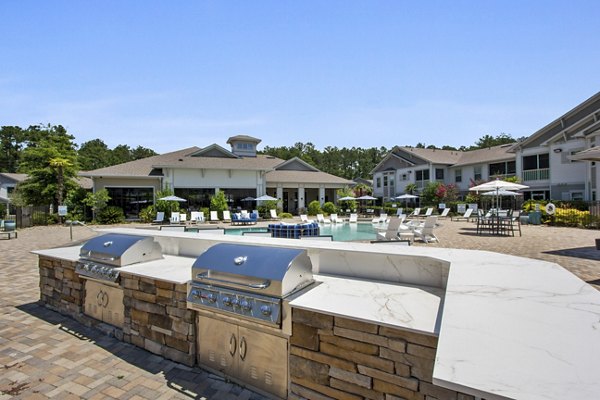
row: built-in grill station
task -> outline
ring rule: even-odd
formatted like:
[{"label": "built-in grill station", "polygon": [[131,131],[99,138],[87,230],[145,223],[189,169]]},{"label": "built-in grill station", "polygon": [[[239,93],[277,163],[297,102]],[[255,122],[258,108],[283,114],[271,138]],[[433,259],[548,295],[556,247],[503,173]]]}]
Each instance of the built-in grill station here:
[{"label": "built-in grill station", "polygon": [[119,272],[118,268],[132,264],[154,260],[162,258],[162,250],[159,244],[155,242],[152,237],[117,234],[107,234],[95,237],[87,241],[82,247],[80,251],[80,259],[76,266],[76,272],[83,276],[106,282],[117,282],[119,276]]},{"label": "built-in grill station", "polygon": [[80,260],[76,263],[75,272],[86,279],[85,288],[84,312],[94,318],[118,327],[122,327],[124,310],[123,299],[123,292],[119,285],[119,268],[130,265],[162,258],[162,250],[160,246],[152,237],[118,234],[106,234],[89,239],[80,249]]},{"label": "built-in grill station", "polygon": [[192,280],[188,285],[187,307],[197,311],[198,363],[204,366],[282,398],[287,397],[287,365],[289,334],[281,328],[292,320],[287,304],[292,296],[313,285],[312,265],[305,249],[242,245],[222,243],[211,247],[198,257],[192,266]]}]

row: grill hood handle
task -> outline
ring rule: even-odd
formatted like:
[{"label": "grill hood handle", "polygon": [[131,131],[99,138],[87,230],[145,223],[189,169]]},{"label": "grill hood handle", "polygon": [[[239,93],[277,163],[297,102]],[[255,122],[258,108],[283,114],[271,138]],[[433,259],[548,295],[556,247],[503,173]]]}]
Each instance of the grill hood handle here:
[{"label": "grill hood handle", "polygon": [[214,278],[208,276],[208,272],[203,272],[196,275],[198,279],[234,285],[244,288],[259,289],[265,289],[270,286],[272,280],[266,280],[262,282],[258,283],[252,283],[246,284],[228,280],[224,279]]}]

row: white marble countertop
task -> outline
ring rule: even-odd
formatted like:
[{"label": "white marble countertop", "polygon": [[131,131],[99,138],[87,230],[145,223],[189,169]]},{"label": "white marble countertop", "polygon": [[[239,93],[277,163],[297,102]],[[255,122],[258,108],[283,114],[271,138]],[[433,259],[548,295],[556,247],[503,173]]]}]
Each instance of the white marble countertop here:
[{"label": "white marble countertop", "polygon": [[[217,242],[246,243],[255,245],[306,248],[322,285],[294,300],[294,306],[341,316],[439,334],[439,339],[433,378],[435,384],[491,400],[502,399],[594,399],[600,391],[600,293],[557,264],[482,251],[353,243],[308,241],[190,234],[186,233],[147,231],[147,235],[157,237],[166,253],[191,259]],[[66,248],[35,252],[66,259],[77,259],[78,252]],[[140,229],[119,229],[108,231],[143,235]],[[395,305],[392,312],[384,311],[386,298]],[[440,292],[444,294],[440,313]],[[417,304],[416,299],[424,300],[424,305]],[[429,292],[422,287],[438,288]],[[336,274],[335,279],[325,274]]]},{"label": "white marble countertop", "polygon": [[290,305],[297,308],[325,313],[331,315],[344,317],[366,322],[394,327],[400,327],[411,330],[438,335],[439,327],[440,306],[444,295],[444,289],[396,284],[322,275],[315,275],[315,280],[320,281],[320,285],[292,301]]}]

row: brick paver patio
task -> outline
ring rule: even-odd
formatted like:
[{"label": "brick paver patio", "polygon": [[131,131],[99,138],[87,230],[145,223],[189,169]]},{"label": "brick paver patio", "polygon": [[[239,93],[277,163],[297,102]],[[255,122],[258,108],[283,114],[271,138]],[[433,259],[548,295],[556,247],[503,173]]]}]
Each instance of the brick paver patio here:
[{"label": "brick paver patio", "polygon": [[[77,399],[81,398],[92,399],[110,398],[127,399],[261,399],[261,396],[197,368],[190,368],[167,360],[148,352],[117,340],[39,305],[37,257],[29,251],[72,244],[67,226],[32,227],[21,230],[17,239],[0,241],[0,350],[0,399]],[[600,238],[600,232],[568,228],[556,228],[541,226],[523,226],[523,237],[483,237],[475,235],[474,224],[454,221],[444,220],[436,231],[440,244],[415,244],[419,246],[446,247],[487,250],[546,260],[558,263],[600,290],[600,251],[595,249],[594,238]],[[76,242],[91,237],[94,233],[82,227],[73,228]]]}]

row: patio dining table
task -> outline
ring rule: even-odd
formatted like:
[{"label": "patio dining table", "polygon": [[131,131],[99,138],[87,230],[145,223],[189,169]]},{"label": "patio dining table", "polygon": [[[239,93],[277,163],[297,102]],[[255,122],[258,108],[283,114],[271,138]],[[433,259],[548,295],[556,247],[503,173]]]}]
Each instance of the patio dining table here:
[{"label": "patio dining table", "polygon": [[497,210],[493,209],[484,214],[479,214],[477,222],[477,234],[482,234],[486,231],[493,235],[499,236],[502,235],[508,235],[512,230],[512,225],[513,221],[512,210]]}]

